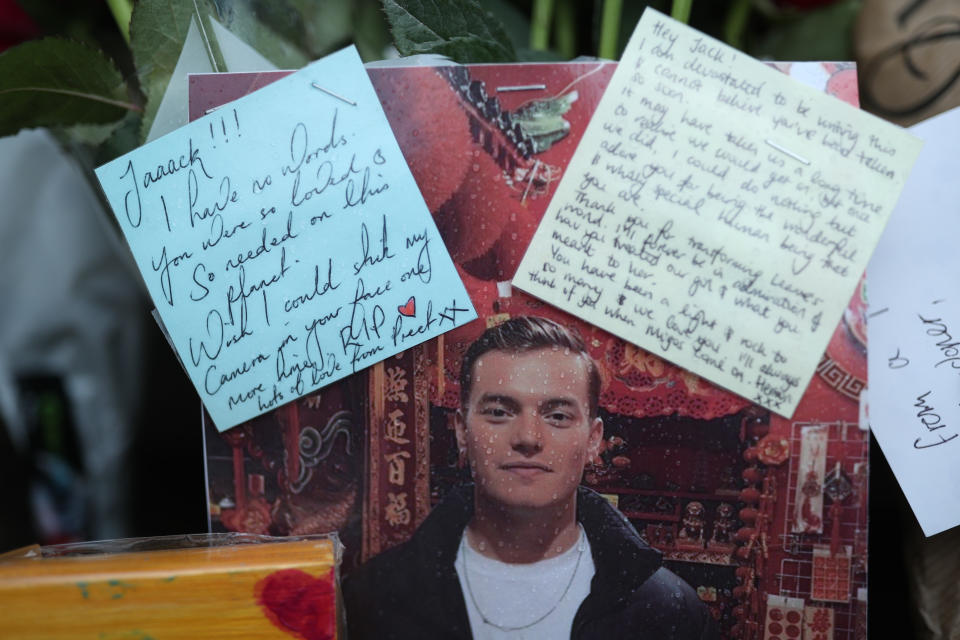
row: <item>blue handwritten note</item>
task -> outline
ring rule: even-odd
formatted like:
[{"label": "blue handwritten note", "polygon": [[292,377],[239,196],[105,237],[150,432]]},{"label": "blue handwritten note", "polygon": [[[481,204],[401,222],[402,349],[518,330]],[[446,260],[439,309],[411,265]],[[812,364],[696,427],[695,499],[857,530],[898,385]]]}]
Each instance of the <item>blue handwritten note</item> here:
[{"label": "blue handwritten note", "polygon": [[868,364],[870,425],[926,536],[960,525],[960,373],[960,299],[956,284],[960,277],[960,261],[955,244],[960,230],[960,182],[955,178],[960,167],[956,155],[960,139],[960,107],[915,125],[909,131],[926,142],[868,268]]},{"label": "blue handwritten note", "polygon": [[228,428],[474,319],[476,314],[401,153],[356,50],[350,46],[97,169],[98,176],[180,358],[219,430]]}]

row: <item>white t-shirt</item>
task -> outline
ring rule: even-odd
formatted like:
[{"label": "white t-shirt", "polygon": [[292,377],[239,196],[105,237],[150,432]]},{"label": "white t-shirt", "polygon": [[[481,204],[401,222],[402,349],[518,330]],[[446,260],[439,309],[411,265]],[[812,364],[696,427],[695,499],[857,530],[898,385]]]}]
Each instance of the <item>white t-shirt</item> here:
[{"label": "white t-shirt", "polygon": [[[505,563],[486,557],[475,550],[463,539],[455,561],[455,566],[465,601],[474,640],[524,640],[569,638],[574,617],[579,607],[590,591],[590,585],[595,569],[588,540],[581,526],[578,542],[560,556],[529,564]],[[484,615],[492,624],[484,622]]]}]

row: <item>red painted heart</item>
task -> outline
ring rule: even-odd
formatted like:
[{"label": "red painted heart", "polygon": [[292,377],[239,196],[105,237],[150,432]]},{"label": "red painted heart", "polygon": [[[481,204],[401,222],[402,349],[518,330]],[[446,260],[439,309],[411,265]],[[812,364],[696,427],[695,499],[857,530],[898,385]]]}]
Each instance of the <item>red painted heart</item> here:
[{"label": "red painted heart", "polygon": [[408,317],[412,317],[416,315],[415,297],[411,296],[408,300],[405,305],[398,306],[398,312],[402,315]]},{"label": "red painted heart", "polygon": [[293,636],[305,640],[332,640],[335,635],[335,595],[332,570],[327,576],[315,577],[299,569],[287,569],[273,572],[258,582],[256,586],[257,601],[263,609],[266,616],[276,627]]}]

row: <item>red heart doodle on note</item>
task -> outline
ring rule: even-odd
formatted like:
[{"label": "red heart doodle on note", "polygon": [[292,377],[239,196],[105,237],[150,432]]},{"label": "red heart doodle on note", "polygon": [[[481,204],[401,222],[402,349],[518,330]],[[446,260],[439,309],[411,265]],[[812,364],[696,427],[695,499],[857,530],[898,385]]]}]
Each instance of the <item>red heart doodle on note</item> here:
[{"label": "red heart doodle on note", "polygon": [[398,306],[398,312],[402,315],[408,317],[414,317],[416,313],[415,298],[413,295],[408,300],[405,305]]},{"label": "red heart doodle on note", "polygon": [[323,577],[315,577],[299,569],[286,569],[271,573],[256,584],[257,601],[264,610],[265,615],[276,627],[293,636],[305,640],[332,640],[335,635],[335,599],[332,572]]}]

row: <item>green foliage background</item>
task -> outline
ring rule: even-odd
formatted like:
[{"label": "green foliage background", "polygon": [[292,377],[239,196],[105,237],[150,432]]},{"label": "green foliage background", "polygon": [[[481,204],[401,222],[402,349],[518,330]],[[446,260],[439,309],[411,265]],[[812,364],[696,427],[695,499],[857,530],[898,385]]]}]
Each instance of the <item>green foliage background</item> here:
[{"label": "green foliage background", "polygon": [[[50,127],[89,164],[102,163],[143,143],[180,53],[192,18],[202,22],[208,35],[211,21],[217,21],[280,68],[295,68],[353,42],[366,62],[395,55],[440,54],[462,63],[563,60],[583,55],[617,58],[645,7],[652,6],[760,58],[787,60],[850,59],[850,30],[861,0],[837,0],[817,10],[790,9],[790,0],[657,0],[646,2],[625,0],[219,0],[114,0],[63,3],[56,0],[21,0],[20,4],[44,32],[53,36],[21,44],[0,54],[0,136],[12,134],[25,127]],[[214,38],[207,42],[215,68],[226,69]]]}]

